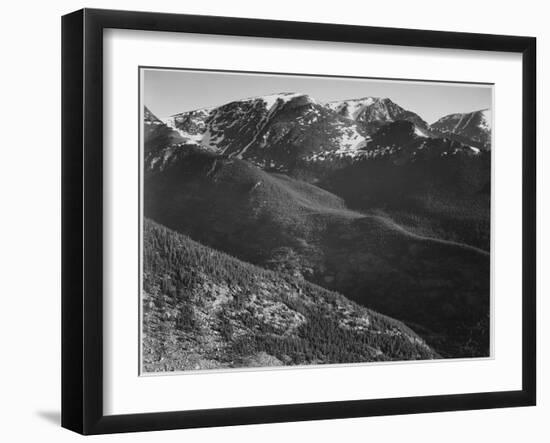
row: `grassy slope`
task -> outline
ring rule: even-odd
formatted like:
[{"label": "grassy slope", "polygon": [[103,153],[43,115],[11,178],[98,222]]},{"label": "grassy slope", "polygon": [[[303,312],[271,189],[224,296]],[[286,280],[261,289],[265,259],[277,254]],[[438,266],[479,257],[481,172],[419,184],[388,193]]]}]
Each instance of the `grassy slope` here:
[{"label": "grassy slope", "polygon": [[356,301],[414,325],[443,355],[457,357],[488,355],[489,259],[487,254],[459,244],[432,239],[405,230],[380,214],[355,212],[347,209],[342,199],[317,187],[280,175],[269,174],[245,162],[201,154],[192,154],[162,173],[149,176],[146,181],[145,212],[147,216],[200,242],[250,262],[298,276],[339,292]]},{"label": "grassy slope", "polygon": [[436,354],[413,332],[401,323],[357,305],[338,294],[301,280],[259,268],[204,246],[146,219],[144,225],[144,334],[143,349],[144,369],[149,372],[223,367],[260,366],[379,361],[436,358]]}]

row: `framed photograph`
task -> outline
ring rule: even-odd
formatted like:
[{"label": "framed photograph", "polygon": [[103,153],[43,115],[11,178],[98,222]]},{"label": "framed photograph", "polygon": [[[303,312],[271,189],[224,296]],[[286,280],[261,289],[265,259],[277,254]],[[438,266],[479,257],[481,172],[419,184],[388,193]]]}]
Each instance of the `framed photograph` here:
[{"label": "framed photograph", "polygon": [[62,159],[63,163],[62,426],[83,434],[92,434],[535,405],[536,399],[535,284],[536,232],[535,219],[536,43],[535,38],[230,18],[84,9],[62,17]]}]

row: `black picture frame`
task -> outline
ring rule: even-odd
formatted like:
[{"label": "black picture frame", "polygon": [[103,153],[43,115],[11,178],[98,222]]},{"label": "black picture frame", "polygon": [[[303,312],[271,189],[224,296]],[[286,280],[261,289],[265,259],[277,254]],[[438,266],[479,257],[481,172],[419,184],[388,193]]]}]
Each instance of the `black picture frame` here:
[{"label": "black picture frame", "polygon": [[[62,20],[62,426],[83,434],[96,434],[341,418],[526,406],[536,405],[536,97],[536,38],[526,37],[309,23],[141,12],[83,9],[64,16]],[[522,356],[522,390],[512,391],[296,404],[106,416],[103,412],[102,272],[103,266],[103,152],[102,148],[103,120],[103,30],[107,28],[326,41],[509,52],[522,54],[523,73],[522,146],[523,159]]]}]

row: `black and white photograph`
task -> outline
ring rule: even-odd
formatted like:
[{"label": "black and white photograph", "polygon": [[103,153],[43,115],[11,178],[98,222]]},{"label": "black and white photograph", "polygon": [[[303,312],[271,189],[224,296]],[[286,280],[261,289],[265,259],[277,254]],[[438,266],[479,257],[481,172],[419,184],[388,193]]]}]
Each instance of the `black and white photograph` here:
[{"label": "black and white photograph", "polygon": [[2,137],[2,311],[1,442],[73,443],[91,435],[94,443],[259,443],[332,443],[367,439],[382,443],[549,443],[550,385],[543,377],[550,369],[550,242],[550,147],[542,143],[550,116],[550,87],[543,87],[550,74],[550,28],[543,1],[527,0],[515,4],[464,0],[450,9],[436,0],[363,2],[213,0],[192,2],[30,0],[3,4]]},{"label": "black and white photograph", "polygon": [[140,117],[141,121],[142,213],[141,370],[143,374],[180,371],[491,357],[491,303],[490,290],[492,109],[493,85],[479,84],[155,68],[141,68]]}]

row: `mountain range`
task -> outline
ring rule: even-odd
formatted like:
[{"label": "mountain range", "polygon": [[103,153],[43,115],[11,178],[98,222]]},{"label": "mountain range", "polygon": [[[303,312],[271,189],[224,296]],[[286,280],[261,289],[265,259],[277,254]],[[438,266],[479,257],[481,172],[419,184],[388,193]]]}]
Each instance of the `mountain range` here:
[{"label": "mountain range", "polygon": [[476,154],[482,146],[484,150],[490,149],[490,111],[480,111],[464,114],[454,114],[443,117],[430,126],[419,116],[413,112],[405,109],[387,98],[366,97],[361,99],[322,103],[305,94],[295,93],[281,93],[232,102],[218,107],[195,110],[173,115],[165,119],[166,126],[170,128],[182,138],[181,143],[192,144],[227,155],[251,161],[263,167],[281,170],[291,169],[298,163],[327,158],[342,157],[358,158],[379,153],[381,145],[371,144],[371,136],[386,124],[399,121],[412,122],[415,137],[426,139],[432,138],[457,140]]},{"label": "mountain range", "polygon": [[[366,98],[323,103],[301,93],[282,93],[231,102],[217,107],[184,112],[162,120],[144,108],[144,215],[148,218],[144,235],[144,277],[145,293],[146,366],[152,371],[238,366],[485,356],[489,353],[490,189],[491,132],[489,111],[446,116],[429,126],[420,116],[385,98]],[[343,329],[339,325],[356,321],[358,311],[392,322],[400,332],[392,351],[367,339],[361,329]],[[258,310],[258,302],[294,311],[289,320],[300,318],[301,331],[290,325],[288,343],[275,315],[273,322]],[[219,267],[240,275],[258,275],[248,282],[230,284],[214,270],[202,264],[205,257],[215,257]],[[302,332],[318,322],[319,308],[332,338],[314,339],[315,334]],[[335,297],[350,308],[335,310],[326,308],[325,297]],[[182,311],[196,328],[173,328]],[[298,309],[282,295],[289,294],[316,311]],[[349,352],[339,355],[333,345],[347,337]],[[245,306],[248,324],[239,320]],[[192,249],[194,258],[177,251]],[[301,299],[306,286],[310,299]],[[383,338],[386,332],[370,332]]]}]

